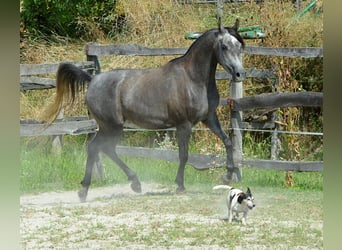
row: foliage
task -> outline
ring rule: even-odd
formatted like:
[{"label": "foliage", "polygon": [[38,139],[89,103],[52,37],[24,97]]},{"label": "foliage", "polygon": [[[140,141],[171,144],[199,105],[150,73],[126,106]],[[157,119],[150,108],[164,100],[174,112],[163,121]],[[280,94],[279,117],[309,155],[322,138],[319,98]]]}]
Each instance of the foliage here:
[{"label": "foliage", "polygon": [[115,13],[116,1],[110,0],[93,1],[87,0],[77,1],[79,0],[47,0],[23,0],[22,5],[21,20],[28,31],[34,33],[40,33],[49,36],[54,35],[75,38],[95,39],[101,36],[115,32],[122,21],[122,15]]}]

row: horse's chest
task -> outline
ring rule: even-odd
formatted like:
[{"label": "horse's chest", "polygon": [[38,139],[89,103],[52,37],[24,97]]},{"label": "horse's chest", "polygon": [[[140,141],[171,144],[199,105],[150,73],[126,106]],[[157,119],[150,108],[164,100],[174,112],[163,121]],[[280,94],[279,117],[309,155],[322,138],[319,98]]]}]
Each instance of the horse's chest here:
[{"label": "horse's chest", "polygon": [[188,114],[195,122],[200,121],[206,118],[208,114],[208,107],[209,109],[207,93],[205,89],[201,91],[194,92],[190,94],[188,110]]}]

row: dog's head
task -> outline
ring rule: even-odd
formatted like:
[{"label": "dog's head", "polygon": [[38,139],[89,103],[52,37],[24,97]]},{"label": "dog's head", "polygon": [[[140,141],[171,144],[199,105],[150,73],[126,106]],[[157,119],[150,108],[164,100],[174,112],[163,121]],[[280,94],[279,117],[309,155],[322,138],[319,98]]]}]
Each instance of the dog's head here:
[{"label": "dog's head", "polygon": [[246,192],[240,194],[238,198],[238,202],[241,204],[242,204],[246,205],[249,209],[253,209],[255,207],[254,198],[252,195],[250,188],[248,187]]}]

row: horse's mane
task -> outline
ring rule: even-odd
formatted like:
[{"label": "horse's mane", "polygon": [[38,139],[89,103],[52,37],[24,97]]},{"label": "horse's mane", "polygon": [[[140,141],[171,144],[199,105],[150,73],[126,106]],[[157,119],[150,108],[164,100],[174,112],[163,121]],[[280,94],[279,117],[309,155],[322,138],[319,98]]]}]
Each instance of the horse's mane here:
[{"label": "horse's mane", "polygon": [[[195,42],[193,42],[184,55],[180,57],[172,59],[170,62],[172,62],[180,60],[183,58],[194,48],[204,39],[208,36],[213,33],[217,36],[219,32],[217,28],[213,28],[204,32],[199,38],[197,38]],[[245,44],[243,39],[241,36],[234,28],[230,27],[225,27],[226,30],[240,42],[243,49],[245,46]]]}]

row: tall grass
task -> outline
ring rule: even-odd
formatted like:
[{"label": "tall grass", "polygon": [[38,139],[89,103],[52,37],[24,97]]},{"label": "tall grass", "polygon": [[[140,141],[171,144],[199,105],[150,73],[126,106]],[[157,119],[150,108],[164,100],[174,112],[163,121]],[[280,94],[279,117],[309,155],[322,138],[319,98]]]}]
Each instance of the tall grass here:
[{"label": "tall grass", "polygon": [[[84,176],[86,158],[85,147],[85,137],[83,136],[76,138],[72,136],[65,136],[61,155],[57,154],[51,153],[50,141],[43,137],[35,140],[29,139],[22,139],[20,156],[21,160],[20,177],[20,193],[26,193],[39,192],[55,190],[74,190],[80,188],[80,182]],[[158,160],[130,157],[122,157],[123,161],[135,171],[142,182],[153,182],[176,188],[174,181],[178,167],[177,163]],[[262,170],[243,168],[243,182],[235,184],[241,187],[251,186],[252,187],[258,186],[285,187],[284,178],[285,174],[283,171],[269,170]],[[210,169],[201,171],[197,170],[187,165],[185,173],[185,185],[191,190],[210,190],[212,186],[221,183],[221,175],[225,173],[225,168]],[[128,183],[127,177],[108,157],[102,156],[104,167],[104,177],[100,180],[93,179],[92,187]],[[323,177],[322,173],[294,173],[295,186],[293,188],[316,190],[322,190],[323,186]]]}]

